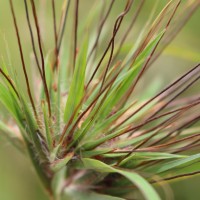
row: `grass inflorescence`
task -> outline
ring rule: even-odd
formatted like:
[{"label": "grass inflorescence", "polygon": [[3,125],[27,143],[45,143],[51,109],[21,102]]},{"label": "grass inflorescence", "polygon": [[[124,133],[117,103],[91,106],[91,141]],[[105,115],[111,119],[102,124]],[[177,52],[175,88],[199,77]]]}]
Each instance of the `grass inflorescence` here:
[{"label": "grass inflorescence", "polygon": [[[200,128],[198,124],[199,120],[200,98],[198,94],[187,97],[182,96],[200,79],[200,64],[196,64],[187,72],[163,88],[158,90],[159,81],[154,80],[151,84],[142,89],[137,89],[138,85],[168,44],[172,41],[198,7],[200,1],[168,1],[158,15],[153,16],[158,7],[158,1],[154,6],[148,20],[139,33],[129,44],[135,26],[146,0],[138,1],[128,0],[123,3],[124,7],[112,25],[110,34],[110,28],[106,27],[114,5],[119,3],[113,0],[107,1],[96,1],[87,17],[80,19],[80,0],[70,1],[63,1],[60,20],[58,24],[56,9],[56,1],[51,0],[52,16],[52,29],[54,36],[54,45],[50,54],[45,54],[37,8],[34,0],[23,1],[33,54],[35,67],[39,72],[33,76],[41,78],[38,86],[35,81],[31,81],[24,56],[17,18],[12,0],[9,0],[19,51],[23,73],[25,79],[26,91],[20,87],[18,75],[13,66],[10,73],[5,64],[1,66],[0,71],[2,78],[0,84],[0,101],[9,112],[18,129],[13,129],[0,120],[0,127],[1,133],[5,134],[14,146],[23,153],[27,152],[43,184],[49,193],[51,199],[118,199],[133,198],[134,192],[138,189],[145,199],[154,200],[161,199],[152,184],[177,178],[196,174],[200,172],[195,162],[199,162],[200,154],[195,153],[200,143]],[[121,33],[120,31],[126,18],[131,12],[131,20]],[[64,43],[66,28],[71,34],[71,38]],[[70,28],[65,24],[70,20]],[[103,41],[103,37],[109,41]]]}]

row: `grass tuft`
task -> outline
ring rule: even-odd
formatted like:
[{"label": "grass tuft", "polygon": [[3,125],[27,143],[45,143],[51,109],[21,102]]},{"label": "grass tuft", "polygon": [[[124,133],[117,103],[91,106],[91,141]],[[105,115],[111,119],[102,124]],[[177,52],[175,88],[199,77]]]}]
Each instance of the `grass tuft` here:
[{"label": "grass tuft", "polygon": [[[0,130],[16,148],[23,152],[27,152],[32,161],[38,175],[49,194],[50,199],[122,199],[127,199],[131,194],[132,200],[138,191],[148,200],[157,200],[161,199],[155,189],[153,184],[162,181],[198,174],[199,170],[195,164],[200,158],[196,153],[200,145],[199,120],[200,97],[197,92],[195,96],[182,97],[191,88],[200,80],[200,63],[196,64],[187,72],[162,89],[157,80],[141,89],[139,83],[143,80],[146,73],[182,28],[199,6],[198,1],[168,1],[155,17],[154,12],[159,8],[159,1],[153,8],[148,20],[135,36],[134,29],[146,2],[143,0],[138,3],[132,0],[128,0],[121,3],[113,0],[101,2],[96,1],[90,12],[85,11],[83,19],[80,10],[82,1],[63,1],[61,12],[57,11],[57,1],[51,1],[53,43],[51,53],[45,54],[38,10],[34,0],[21,2],[24,6],[30,38],[30,42],[35,60],[35,67],[38,71],[40,80],[39,87],[34,83],[38,73],[34,74],[32,82],[25,61],[19,30],[21,25],[17,24],[17,14],[15,13],[13,1],[9,0],[10,8],[19,49],[26,89],[24,90],[20,87],[16,73],[10,73],[5,63],[0,69],[1,78],[0,87],[0,102],[7,109],[18,128],[20,135],[4,121],[0,121]],[[121,12],[116,18],[112,24],[109,20],[113,17],[113,8],[116,4],[122,4]],[[71,39],[68,35],[71,30]],[[195,165],[191,170],[190,165]]]}]

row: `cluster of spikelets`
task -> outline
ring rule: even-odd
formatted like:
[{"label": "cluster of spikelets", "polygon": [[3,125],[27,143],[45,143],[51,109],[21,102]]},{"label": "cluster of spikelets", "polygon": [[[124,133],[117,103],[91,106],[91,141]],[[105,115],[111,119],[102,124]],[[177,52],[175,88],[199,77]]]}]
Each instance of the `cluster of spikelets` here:
[{"label": "cluster of spikelets", "polygon": [[[138,83],[166,47],[178,33],[186,22],[199,6],[199,1],[169,1],[156,17],[154,16],[158,3],[154,7],[138,36],[132,36],[132,31],[145,1],[124,1],[124,7],[112,26],[110,36],[104,29],[113,7],[119,1],[96,1],[88,16],[82,20],[79,16],[79,0],[64,2],[59,27],[57,24],[55,2],[52,0],[53,23],[55,40],[55,47],[51,55],[44,55],[39,18],[34,0],[23,0],[35,63],[38,73],[34,75],[40,78],[39,85],[31,82],[25,62],[17,20],[12,0],[9,0],[10,6],[17,38],[26,86],[26,90],[22,90],[19,81],[19,77],[13,66],[11,71],[6,68],[6,64],[1,66],[0,101],[9,112],[13,120],[12,127],[0,120],[0,128],[1,134],[5,134],[12,144],[18,148],[22,153],[28,153],[39,177],[52,199],[134,199],[134,194],[140,192],[145,199],[158,200],[160,199],[152,184],[184,176],[196,174],[200,172],[197,164],[200,159],[200,154],[195,154],[195,150],[199,149],[200,141],[200,129],[197,125],[200,118],[200,95],[181,98],[181,95],[197,82],[200,77],[200,68],[199,64],[173,82],[162,89],[158,92],[156,81],[136,93]],[[72,31],[71,40],[66,43],[62,42],[65,35],[66,24],[67,20],[72,21],[70,31]],[[118,33],[123,22],[129,13],[132,19],[120,35]],[[98,18],[100,20],[94,25],[93,20]],[[105,37],[109,42],[102,42]],[[127,45],[127,41],[131,41],[131,45]]]}]

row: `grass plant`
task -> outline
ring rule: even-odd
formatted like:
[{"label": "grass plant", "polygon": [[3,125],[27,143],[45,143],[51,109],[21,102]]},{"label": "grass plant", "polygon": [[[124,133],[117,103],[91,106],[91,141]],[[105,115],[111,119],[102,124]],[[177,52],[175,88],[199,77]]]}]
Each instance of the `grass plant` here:
[{"label": "grass plant", "polygon": [[[7,137],[10,142],[26,156],[30,157],[36,172],[51,200],[63,200],[67,199],[108,200],[137,199],[138,192],[145,200],[159,200],[161,199],[153,184],[165,183],[169,180],[192,175],[200,173],[198,163],[200,159],[199,149],[200,141],[200,128],[198,124],[200,117],[200,99],[199,92],[191,96],[183,95],[200,80],[200,64],[198,63],[171,83],[162,88],[159,87],[159,81],[153,77],[151,83],[142,88],[138,86],[147,72],[151,68],[167,46],[173,40],[200,5],[199,0],[178,1],[180,0],[167,1],[157,15],[159,1],[155,1],[154,9],[149,14],[148,19],[137,35],[133,34],[135,23],[138,19],[146,0],[137,1],[131,0],[124,1],[121,11],[112,24],[108,23],[114,5],[120,3],[114,0],[104,1],[94,1],[91,11],[84,13],[85,18],[80,18],[80,0],[64,0],[59,19],[57,17],[56,1],[52,0],[52,30],[54,34],[54,46],[49,52],[45,53],[37,7],[34,0],[22,0],[21,3],[24,7],[30,39],[30,43],[34,56],[34,67],[39,71],[30,78],[30,70],[25,58],[20,35],[20,27],[15,9],[14,1],[9,0],[15,33],[18,44],[21,63],[26,88],[21,87],[19,74],[17,73],[19,66],[13,65],[10,70],[5,63],[1,63],[0,72],[1,76],[0,87],[0,101],[9,113],[12,121],[18,128],[14,129],[2,118],[0,122],[0,132]],[[65,41],[66,32],[72,36]],[[127,24],[126,18],[129,14],[131,19]],[[35,79],[39,77],[39,84]],[[166,190],[167,186],[163,186],[163,190]],[[125,21],[127,26],[122,26]]]}]

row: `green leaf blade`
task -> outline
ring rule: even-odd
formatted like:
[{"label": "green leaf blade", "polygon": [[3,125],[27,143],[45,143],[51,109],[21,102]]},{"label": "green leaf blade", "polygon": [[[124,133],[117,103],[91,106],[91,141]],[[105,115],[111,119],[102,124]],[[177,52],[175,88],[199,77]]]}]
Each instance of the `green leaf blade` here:
[{"label": "green leaf blade", "polygon": [[87,158],[83,158],[82,160],[85,167],[89,169],[92,169],[99,172],[104,173],[116,173],[120,174],[129,180],[138,187],[144,196],[146,200],[161,200],[160,198],[151,185],[142,177],[134,172],[126,171],[121,169],[117,169],[102,162],[97,160]]},{"label": "green leaf blade", "polygon": [[[72,81],[69,92],[68,97],[64,111],[64,122],[67,123],[72,115],[74,114],[74,119],[76,115],[77,117],[78,109],[77,111],[76,109],[79,104],[84,94],[85,73],[86,71],[87,53],[88,47],[88,36],[84,41],[83,47],[79,55],[75,69]],[[76,110],[76,113],[75,111]]]}]

